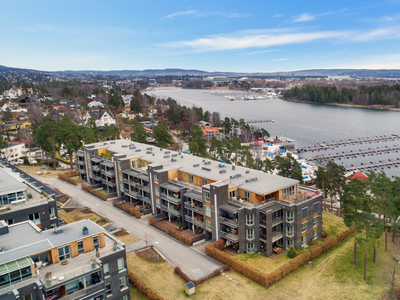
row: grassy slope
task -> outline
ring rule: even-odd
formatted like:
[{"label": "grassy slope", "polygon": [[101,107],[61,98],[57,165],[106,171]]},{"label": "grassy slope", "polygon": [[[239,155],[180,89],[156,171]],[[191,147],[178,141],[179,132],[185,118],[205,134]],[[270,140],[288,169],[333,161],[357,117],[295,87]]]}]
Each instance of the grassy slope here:
[{"label": "grassy slope", "polygon": [[[272,272],[275,269],[286,263],[291,260],[285,255],[283,255],[276,259],[271,259],[261,255],[255,254],[241,254],[234,257],[257,269],[263,272],[268,273]],[[323,212],[323,230],[328,234],[328,238],[332,237],[337,234],[343,231],[347,228],[343,222],[343,219],[336,216],[332,214],[327,212]],[[310,246],[306,248],[299,250],[299,253],[303,252],[312,247]],[[317,244],[323,241],[318,240],[316,243]]]},{"label": "grassy slope", "polygon": [[[387,266],[391,265],[390,254],[384,252],[384,236],[378,241],[378,257],[377,264],[372,263],[373,245],[371,241],[368,250],[368,279],[366,284],[363,280],[363,264],[364,246],[358,246],[358,267],[353,266],[353,240],[351,237],[327,253],[314,260],[312,267],[304,266],[297,270],[269,288],[265,288],[234,271],[225,272],[232,280],[221,275],[207,281],[196,288],[196,293],[191,299],[244,299],[303,299],[379,299],[388,287],[387,276],[389,276]],[[132,270],[151,287],[166,299],[186,299],[184,292],[184,282],[180,277],[173,273],[173,267],[168,263],[153,263],[142,260],[134,254],[128,254],[128,266]],[[326,230],[328,234],[346,229],[334,215],[330,225],[328,219],[331,217],[324,214]],[[393,248],[393,244],[389,241],[389,250]]]}]

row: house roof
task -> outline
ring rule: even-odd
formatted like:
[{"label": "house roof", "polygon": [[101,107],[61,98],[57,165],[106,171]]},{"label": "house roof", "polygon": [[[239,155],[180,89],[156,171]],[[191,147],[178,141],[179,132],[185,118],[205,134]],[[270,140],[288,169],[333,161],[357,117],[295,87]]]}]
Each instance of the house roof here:
[{"label": "house roof", "polygon": [[363,182],[367,180],[368,180],[368,176],[367,176],[360,171],[356,173],[349,176],[348,179],[352,180],[352,179],[356,178],[361,181]]},{"label": "house roof", "polygon": [[106,112],[113,118],[114,118],[113,114],[108,110],[107,109],[105,110],[92,110],[88,112],[89,116],[94,119],[96,120],[100,120]]}]

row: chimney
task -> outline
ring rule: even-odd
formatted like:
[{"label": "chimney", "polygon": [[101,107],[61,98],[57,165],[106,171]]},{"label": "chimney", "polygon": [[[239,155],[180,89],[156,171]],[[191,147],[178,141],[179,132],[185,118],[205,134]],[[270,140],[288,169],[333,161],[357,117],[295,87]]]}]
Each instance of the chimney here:
[{"label": "chimney", "polygon": [[84,235],[88,235],[89,234],[89,230],[88,230],[87,226],[84,226],[82,230],[82,234]]}]

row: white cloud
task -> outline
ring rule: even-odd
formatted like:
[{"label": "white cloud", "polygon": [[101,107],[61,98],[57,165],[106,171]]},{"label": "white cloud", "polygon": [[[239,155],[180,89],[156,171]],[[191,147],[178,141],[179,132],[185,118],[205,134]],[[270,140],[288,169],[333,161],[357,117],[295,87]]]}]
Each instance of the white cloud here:
[{"label": "white cloud", "polygon": [[293,22],[304,22],[311,21],[315,19],[315,16],[311,14],[307,13],[304,13],[300,15],[301,16],[293,20]]},{"label": "white cloud", "polygon": [[[299,32],[294,29],[286,28],[249,30],[241,31],[231,34],[209,36],[192,40],[170,42],[158,46],[170,48],[191,48],[200,52],[214,51],[233,50],[256,48],[265,48],[291,44],[306,43],[321,40],[329,40],[329,42],[341,43],[356,42],[366,42],[379,39],[395,39],[400,38],[400,29],[396,27],[357,31],[307,31]],[[254,51],[246,54],[250,55],[263,52]]]},{"label": "white cloud", "polygon": [[280,61],[285,61],[289,59],[286,58],[282,58],[278,59],[274,59],[271,61],[275,62]]},{"label": "white cloud", "polygon": [[324,31],[320,32],[291,33],[251,34],[245,34],[241,36],[216,36],[196,39],[189,41],[172,42],[164,45],[165,46],[175,48],[185,47],[194,48],[201,51],[210,51],[227,50],[253,48],[263,48],[280,45],[310,42],[311,41],[330,38],[338,38],[348,33],[337,31]]},{"label": "white cloud", "polygon": [[197,15],[198,15],[198,12],[195,10],[188,10],[190,11],[185,11],[177,12],[170,14],[166,16],[165,17],[165,18],[172,19],[179,16]]},{"label": "white cloud", "polygon": [[264,53],[268,53],[273,52],[280,51],[280,49],[270,49],[266,50],[262,50],[256,51],[245,53],[242,54],[244,55],[251,55]]},{"label": "white cloud", "polygon": [[251,14],[245,14],[232,12],[214,11],[204,12],[200,12],[196,10],[190,10],[186,11],[176,12],[163,17],[163,19],[174,19],[175,17],[186,16],[192,16],[200,18],[201,17],[215,16],[216,15],[222,16],[228,18],[242,18],[251,16]]}]

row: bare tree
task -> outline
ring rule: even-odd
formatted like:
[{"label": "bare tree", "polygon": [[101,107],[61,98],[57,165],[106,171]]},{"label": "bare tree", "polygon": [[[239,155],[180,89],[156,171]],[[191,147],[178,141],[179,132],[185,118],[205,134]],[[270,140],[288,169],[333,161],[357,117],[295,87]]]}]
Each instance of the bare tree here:
[{"label": "bare tree", "polygon": [[31,115],[30,119],[33,126],[35,128],[39,127],[42,123],[43,117],[42,109],[39,103],[31,103],[29,107],[29,108]]},{"label": "bare tree", "polygon": [[144,232],[144,236],[143,239],[145,243],[146,247],[147,246],[151,244],[153,240],[153,236],[150,234],[146,232]]},{"label": "bare tree", "polygon": [[219,127],[221,125],[221,121],[219,112],[213,112],[212,115],[211,119],[212,121],[213,126]]}]

